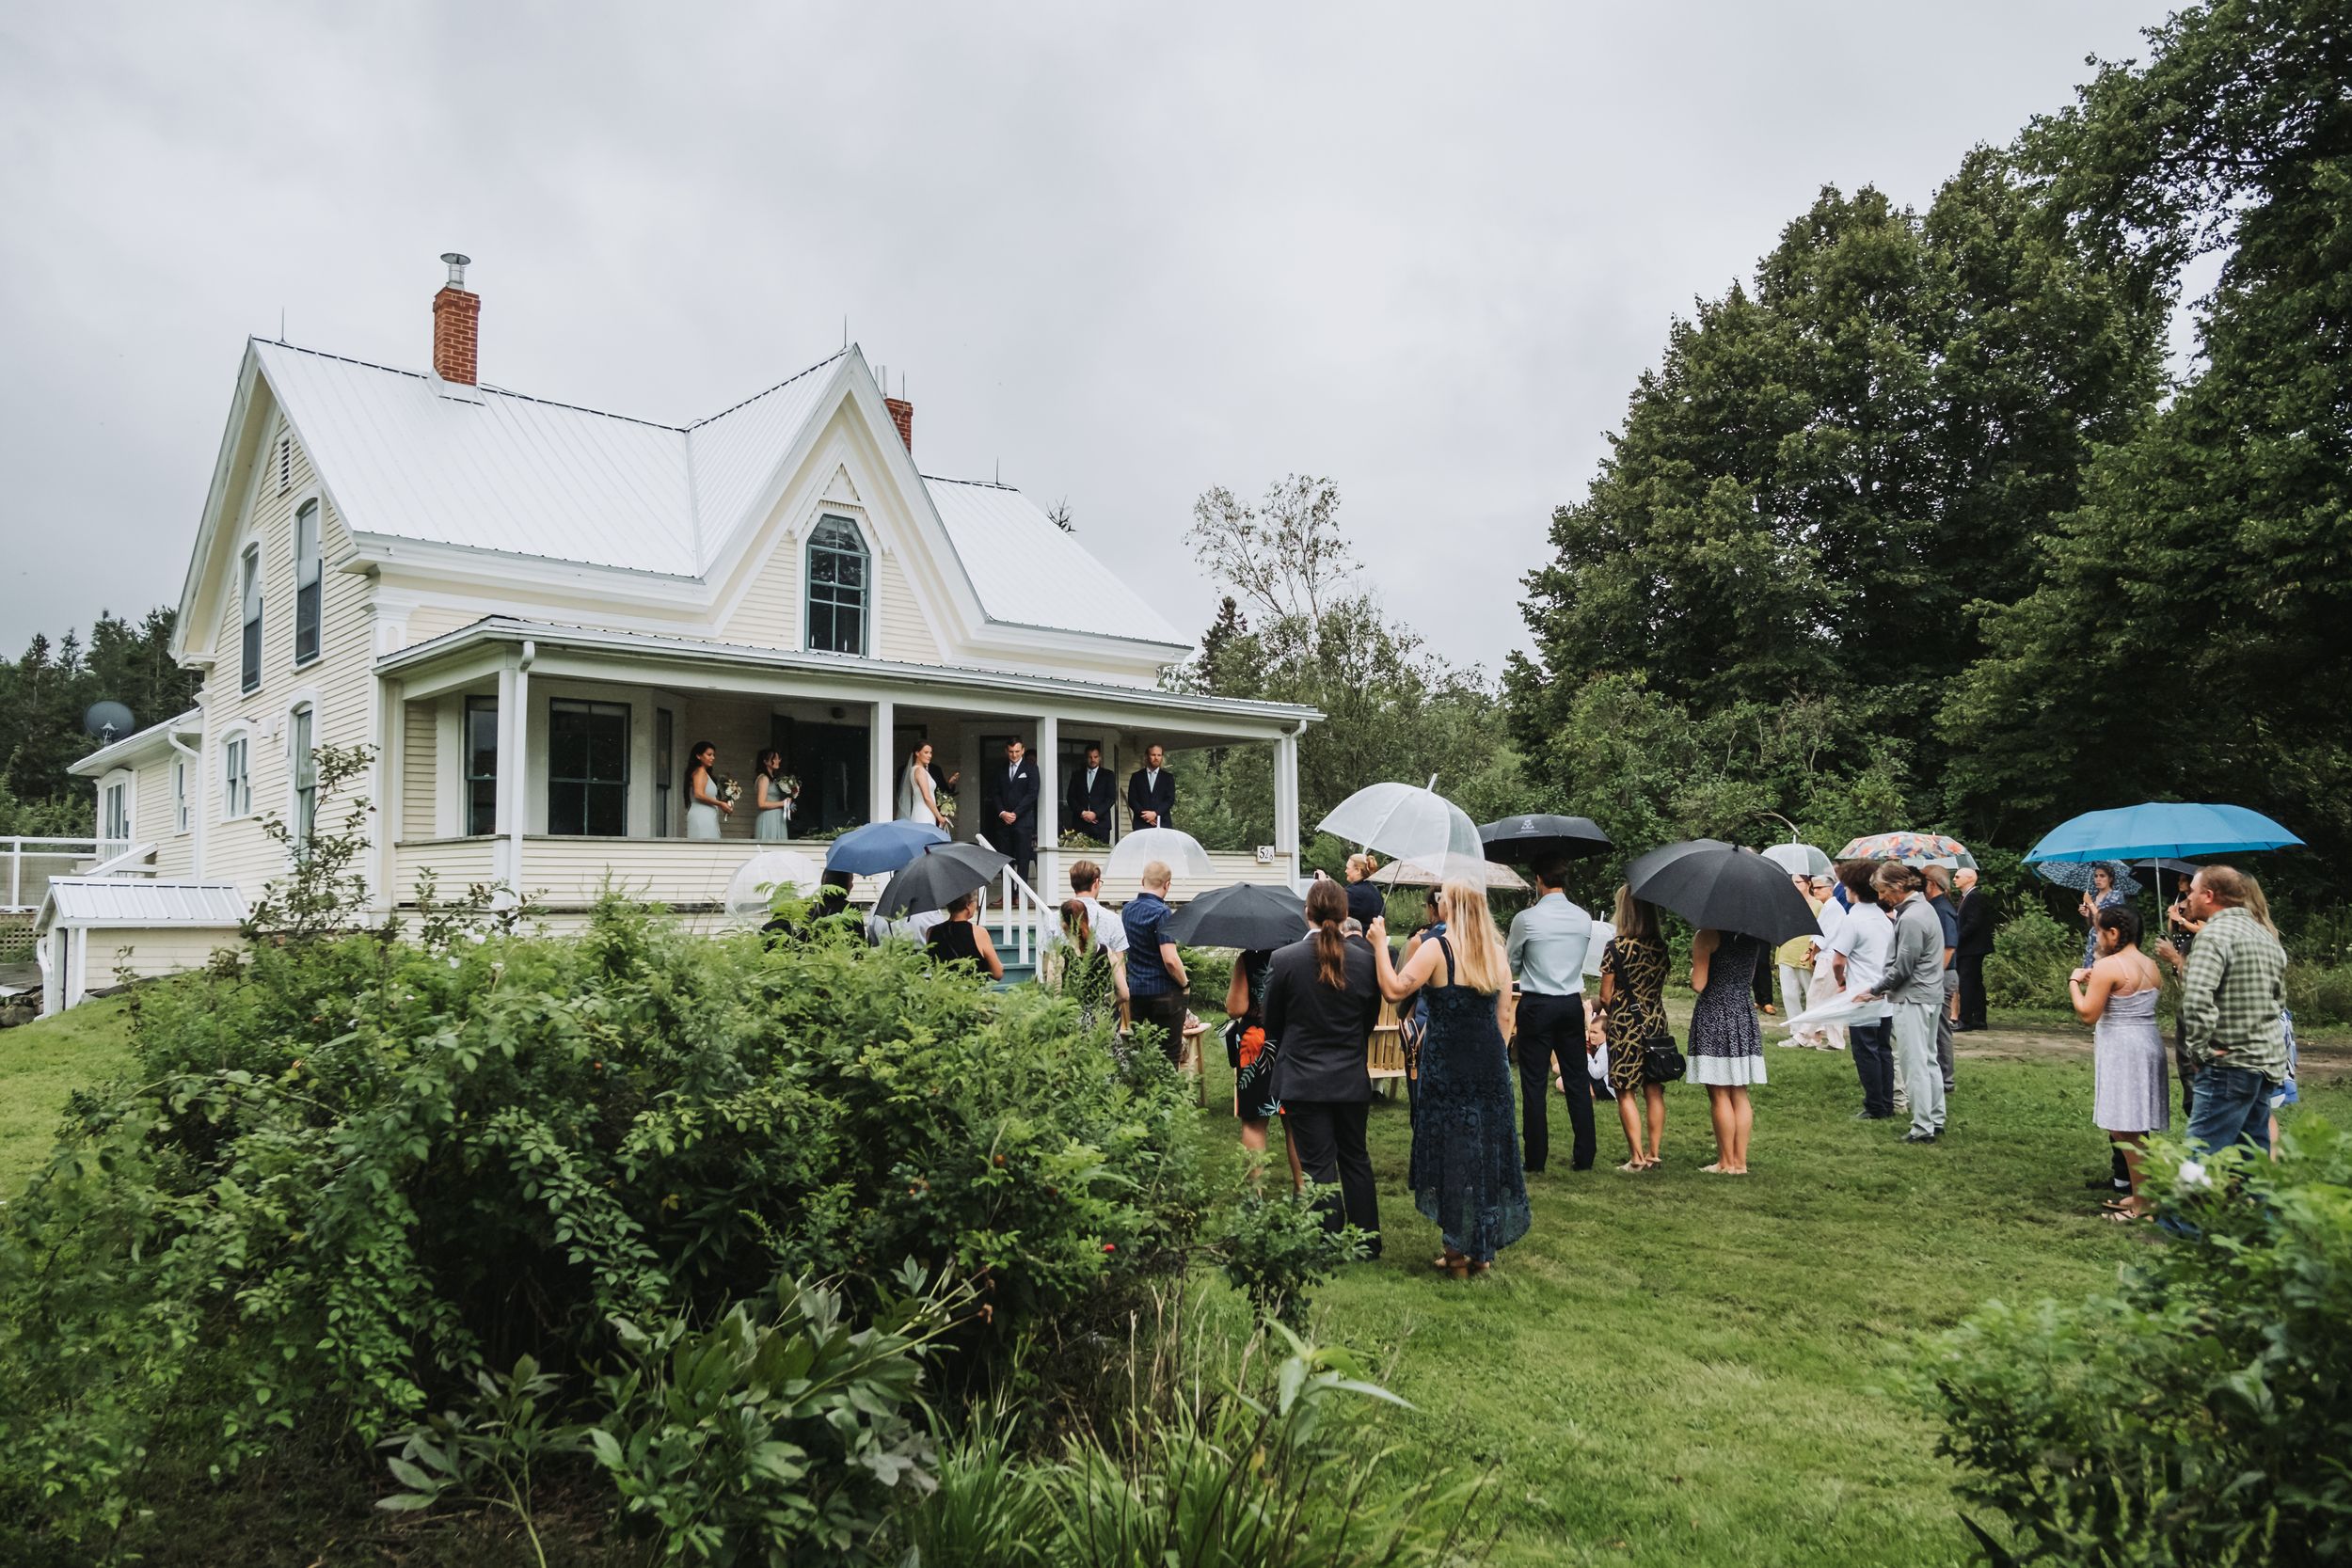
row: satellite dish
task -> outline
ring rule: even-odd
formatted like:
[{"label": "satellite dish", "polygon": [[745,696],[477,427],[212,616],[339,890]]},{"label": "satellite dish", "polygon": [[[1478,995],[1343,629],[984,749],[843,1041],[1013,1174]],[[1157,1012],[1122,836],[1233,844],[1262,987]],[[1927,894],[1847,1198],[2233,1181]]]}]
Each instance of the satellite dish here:
[{"label": "satellite dish", "polygon": [[132,711],[124,705],[112,701],[102,701],[91,705],[85,713],[82,725],[86,733],[108,744],[130,734],[135,722]]}]

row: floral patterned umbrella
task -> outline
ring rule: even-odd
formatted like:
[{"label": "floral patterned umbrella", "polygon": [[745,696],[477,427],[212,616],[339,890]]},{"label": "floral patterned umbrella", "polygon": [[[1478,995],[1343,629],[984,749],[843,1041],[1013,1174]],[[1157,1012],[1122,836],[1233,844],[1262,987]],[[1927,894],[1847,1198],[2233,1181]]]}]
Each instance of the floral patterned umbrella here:
[{"label": "floral patterned umbrella", "polygon": [[1975,866],[1973,855],[1958,841],[1944,835],[1914,832],[1894,832],[1852,839],[1836,858],[1839,861],[1897,861],[1912,866],[1939,865],[1951,868]]}]

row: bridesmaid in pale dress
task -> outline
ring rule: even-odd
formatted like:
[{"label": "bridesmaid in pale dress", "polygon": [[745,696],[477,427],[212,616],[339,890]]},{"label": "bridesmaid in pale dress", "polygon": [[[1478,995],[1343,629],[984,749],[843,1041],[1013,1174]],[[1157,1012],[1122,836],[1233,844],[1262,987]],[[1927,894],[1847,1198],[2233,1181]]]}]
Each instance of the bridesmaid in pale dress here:
[{"label": "bridesmaid in pale dress", "polygon": [[685,836],[690,840],[718,840],[722,815],[732,816],[733,804],[719,798],[712,775],[717,754],[715,745],[707,740],[695,743],[690,752],[690,764],[685,780],[688,801]]},{"label": "bridesmaid in pale dress", "polygon": [[2145,1214],[2151,1207],[2141,1193],[2142,1150],[2148,1132],[2169,1131],[2170,1121],[2164,1039],[2155,1021],[2155,1005],[2161,990],[2161,972],[2139,948],[2140,920],[2128,904],[2099,909],[2092,930],[2100,952],[2094,963],[2073,972],[2068,988],[2076,1015],[2094,1025],[2094,1123],[2106,1132],[2124,1161],[2131,1186],[2131,1196],[2110,1208],[2110,1218],[2123,1223]]},{"label": "bridesmaid in pale dress", "polygon": [[755,838],[759,841],[777,842],[788,840],[790,817],[794,815],[799,789],[796,783],[787,789],[783,782],[783,759],[780,752],[771,748],[760,753],[754,782]]}]

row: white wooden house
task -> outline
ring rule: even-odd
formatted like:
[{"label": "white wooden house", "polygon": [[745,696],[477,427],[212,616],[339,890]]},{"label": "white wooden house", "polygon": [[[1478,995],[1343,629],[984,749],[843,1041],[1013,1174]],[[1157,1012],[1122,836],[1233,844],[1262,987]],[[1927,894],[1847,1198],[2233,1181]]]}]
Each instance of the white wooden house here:
[{"label": "white wooden house", "polygon": [[757,751],[774,744],[803,784],[801,832],[887,816],[906,755],[922,739],[965,777],[964,834],[978,826],[977,777],[1012,736],[1025,740],[1043,772],[1037,886],[1052,900],[1065,890],[1056,840],[1064,772],[1094,742],[1121,783],[1148,747],[1266,746],[1275,758],[1278,826],[1271,862],[1244,846],[1217,858],[1224,879],[1296,877],[1296,742],[1313,710],[1168,692],[1157,681],[1191,641],[1015,488],[924,475],[914,458],[912,404],[887,395],[854,345],[703,420],[675,424],[599,412],[494,388],[477,376],[478,298],[455,263],[436,298],[432,370],[399,370],[264,340],[247,342],[180,601],[174,655],[203,676],[197,708],[94,752],[74,769],[96,782],[107,874],[230,887],[250,901],[287,865],[261,819],[341,824],[349,801],[318,799],[312,759],[326,744],[372,747],[373,883],[386,904],[407,903],[428,871],[446,888],[493,879],[535,895],[557,921],[584,910],[608,880],[690,912],[709,909],[754,846],[748,809],[729,819],[718,843],[684,840],[682,777],[691,743],[713,740],[723,770],[749,784]]}]

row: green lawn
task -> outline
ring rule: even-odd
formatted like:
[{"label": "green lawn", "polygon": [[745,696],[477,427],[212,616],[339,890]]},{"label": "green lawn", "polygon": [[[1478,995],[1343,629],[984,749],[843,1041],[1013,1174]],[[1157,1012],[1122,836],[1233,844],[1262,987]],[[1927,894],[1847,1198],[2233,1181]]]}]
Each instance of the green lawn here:
[{"label": "green lawn", "polygon": [[[1920,1340],[1994,1297],[2014,1300],[2093,1291],[2155,1232],[2102,1222],[2084,1180],[2106,1165],[2106,1142],[2090,1124],[2090,1066],[2073,1037],[2032,1059],[1963,1059],[1947,1139],[1934,1147],[1899,1146],[1894,1124],[1852,1122],[1859,1097],[1847,1055],[1771,1049],[1772,1085],[1759,1090],[1749,1180],[1701,1175],[1712,1152],[1702,1089],[1670,1089],[1665,1167],[1637,1176],[1614,1171],[1626,1146],[1605,1104],[1597,1169],[1568,1172],[1566,1118],[1555,1111],[1549,1172],[1532,1180],[1535,1227],[1483,1278],[1454,1283],[1429,1269],[1439,1240],[1404,1188],[1410,1133],[1403,1103],[1376,1106],[1372,1139],[1387,1246],[1381,1260],[1355,1266],[1315,1298],[1322,1336],[1393,1352],[1389,1382],[1418,1408],[1398,1419],[1400,1475],[1435,1464],[1494,1463],[1502,1538],[1495,1561],[1512,1564],[1932,1564],[1973,1560],[1931,1425],[1895,1386],[1920,1359]],[[2304,1094],[2341,1122],[2352,1101],[2341,1083]]]},{"label": "green lawn", "polygon": [[[1942,1564],[1970,1560],[1946,1467],[1931,1457],[1935,1431],[1895,1386],[1931,1335],[1993,1297],[2017,1299],[2095,1290],[2154,1232],[2103,1224],[2082,1181],[2105,1164],[2105,1143],[2089,1124],[2090,1069],[2078,1031],[1978,1037],[1995,1054],[1963,1059],[1947,1141],[1929,1148],[1899,1146],[1893,1125],[1851,1122],[1857,1096],[1847,1056],[1772,1049],[1772,1084],[1758,1092],[1751,1180],[1699,1175],[1709,1153],[1703,1092],[1684,1085],[1671,1090],[1666,1168],[1634,1177],[1612,1169],[1624,1151],[1612,1108],[1602,1106],[1599,1168],[1569,1172],[1565,1117],[1555,1114],[1551,1173],[1534,1180],[1535,1227],[1487,1276],[1457,1284],[1427,1268],[1438,1240],[1404,1191],[1409,1128],[1402,1101],[1375,1107],[1373,1143],[1388,1245],[1382,1260],[1354,1266],[1317,1296],[1317,1331],[1387,1354],[1386,1380],[1418,1408],[1391,1419],[1399,1479],[1439,1465],[1497,1470],[1483,1509],[1503,1531],[1495,1560],[1506,1564]],[[127,1066],[120,998],[0,1035],[0,1191],[12,1191],[47,1154],[67,1093]],[[2306,1100],[2341,1122],[2352,1106],[2341,1062],[2309,1064]],[[1232,1123],[1213,1110],[1203,1117],[1222,1148]],[[1213,1065],[1212,1101],[1231,1092],[1220,1060]]]}]

